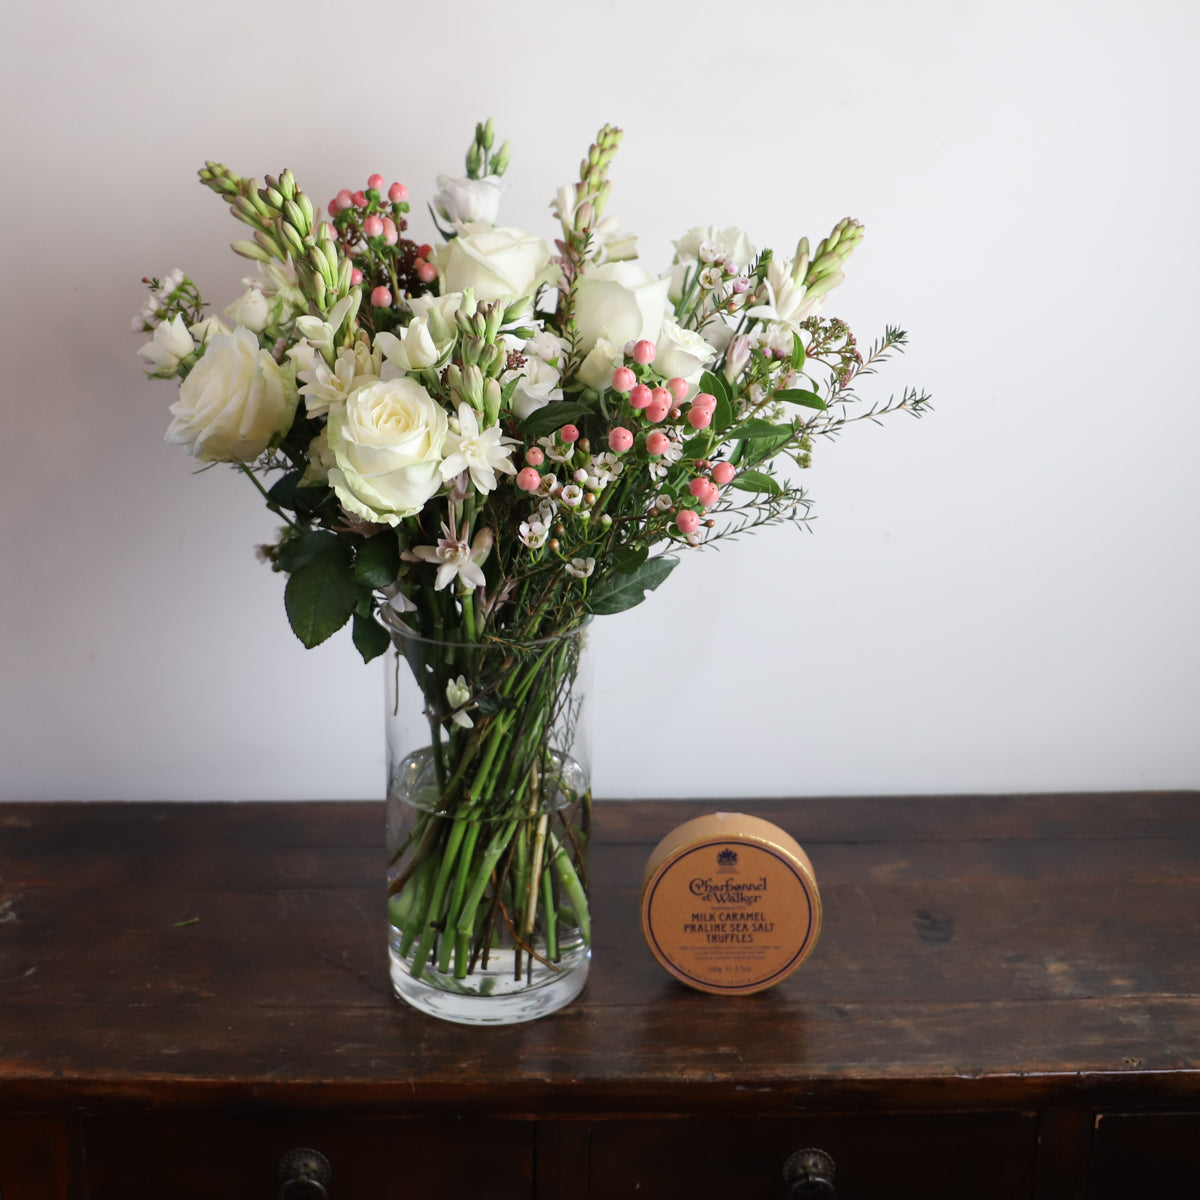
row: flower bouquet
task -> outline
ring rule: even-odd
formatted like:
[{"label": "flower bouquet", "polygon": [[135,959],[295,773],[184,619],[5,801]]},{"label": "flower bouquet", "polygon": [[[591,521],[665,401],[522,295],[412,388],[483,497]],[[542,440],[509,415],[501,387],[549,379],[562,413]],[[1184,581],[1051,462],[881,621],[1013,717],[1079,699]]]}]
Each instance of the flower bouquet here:
[{"label": "flower bouquet", "polygon": [[694,228],[678,240],[669,269],[654,275],[637,260],[635,242],[608,212],[609,170],[622,133],[606,125],[551,207],[561,228],[553,244],[497,221],[509,143],[496,148],[491,122],[477,126],[462,179],[441,176],[429,210],[435,245],[411,237],[408,188],[374,174],[361,191],[341,190],[321,216],[288,171],[260,186],[210,161],[199,176],[253,233],[232,248],[260,268],[222,318],[207,314],[194,282],[180,272],[147,281],[152,295],[133,325],[154,335],[140,351],[152,376],[181,380],[166,437],[206,464],[230,463],[250,480],[283,527],[261,555],[286,577],[284,608],[300,642],[314,647],[348,624],[364,661],[389,652],[389,912],[393,984],[407,1001],[456,1021],[522,1020],[565,1004],[582,987],[590,953],[587,864],[590,793],[582,669],[589,618],[632,608],[671,574],[681,553],[766,525],[807,520],[808,500],[794,476],[808,464],[814,438],[895,410],[921,414],[929,398],[914,388],[866,410],[853,408],[856,382],[905,345],[904,331],[890,327],[865,355],[844,321],[820,315],[864,229],[846,218],[813,248],[803,237],[790,257],[755,248],[740,229]]}]

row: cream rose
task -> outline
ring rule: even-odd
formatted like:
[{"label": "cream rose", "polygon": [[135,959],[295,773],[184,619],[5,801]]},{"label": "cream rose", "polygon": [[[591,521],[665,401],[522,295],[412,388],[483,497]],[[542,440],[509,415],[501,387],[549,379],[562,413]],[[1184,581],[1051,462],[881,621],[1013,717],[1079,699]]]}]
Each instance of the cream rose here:
[{"label": "cream rose", "polygon": [[586,355],[601,338],[622,350],[629,341],[644,340],[657,341],[665,316],[669,278],[656,279],[636,262],[610,262],[587,267],[577,285],[575,315],[579,336],[579,347]]},{"label": "cream rose", "polygon": [[261,455],[276,437],[281,437],[290,428],[298,399],[291,362],[282,368],[267,351],[260,349],[257,337],[243,326],[228,334],[210,338],[205,352],[180,387],[179,399],[169,408],[174,418],[167,432],[165,441],[186,446],[195,457],[204,461],[249,462]]},{"label": "cream rose", "polygon": [[552,281],[553,271],[549,265],[551,250],[546,242],[515,228],[493,227],[484,221],[457,226],[459,235],[432,252],[430,259],[438,269],[442,293],[473,289],[476,302],[483,303],[503,298],[512,299],[532,295],[539,283]]},{"label": "cream rose", "polygon": [[344,404],[331,410],[327,430],[328,445],[335,465],[328,469],[328,479],[343,507],[351,514],[373,521],[397,525],[403,518],[417,513],[442,484],[440,469],[448,427],[447,413],[414,379],[404,377],[368,383],[350,393]]},{"label": "cream rose", "polygon": [[668,378],[681,377],[695,389],[703,372],[714,359],[717,352],[699,333],[683,328],[673,321],[667,320],[658,339],[654,363],[656,371]]}]

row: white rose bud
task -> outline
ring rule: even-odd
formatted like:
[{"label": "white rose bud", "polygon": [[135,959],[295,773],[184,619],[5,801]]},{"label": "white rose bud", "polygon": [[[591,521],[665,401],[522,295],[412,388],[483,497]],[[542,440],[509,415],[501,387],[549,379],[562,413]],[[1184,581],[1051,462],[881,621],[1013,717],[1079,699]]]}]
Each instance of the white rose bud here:
[{"label": "white rose bud", "polygon": [[683,328],[669,319],[664,324],[657,346],[654,364],[657,371],[664,376],[682,378],[695,389],[704,370],[716,356],[716,351],[700,334]]},{"label": "white rose bud", "polygon": [[185,445],[195,457],[203,461],[251,462],[265,451],[274,438],[284,435],[291,426],[297,401],[292,363],[283,369],[266,350],[260,350],[257,337],[246,328],[237,328],[233,333],[212,338],[205,353],[180,386],[179,399],[169,408],[174,418],[165,437],[169,443]]},{"label": "white rose bud", "polygon": [[604,338],[598,338],[578,369],[578,378],[588,387],[598,392],[611,388],[613,372],[624,363],[623,349],[614,346]]},{"label": "white rose bud", "polygon": [[174,375],[183,359],[195,351],[196,345],[181,316],[177,314],[170,322],[163,321],[155,328],[152,340],[139,348],[138,353],[152,369],[150,373],[155,376],[168,378]]},{"label": "white rose bud", "polygon": [[579,348],[588,353],[601,338],[622,349],[629,341],[646,340],[657,342],[665,316],[669,278],[656,279],[636,262],[612,262],[586,268],[577,285],[575,314],[579,335]]},{"label": "white rose bud", "polygon": [[224,313],[238,325],[243,326],[255,333],[261,333],[266,326],[269,318],[269,307],[266,298],[261,291],[251,288],[236,301],[229,305]]},{"label": "white rose bud", "polygon": [[477,221],[485,221],[494,225],[497,219],[503,186],[498,176],[492,175],[476,180],[438,175],[436,181],[438,189],[433,201],[435,210],[446,220],[454,224],[464,224]]}]

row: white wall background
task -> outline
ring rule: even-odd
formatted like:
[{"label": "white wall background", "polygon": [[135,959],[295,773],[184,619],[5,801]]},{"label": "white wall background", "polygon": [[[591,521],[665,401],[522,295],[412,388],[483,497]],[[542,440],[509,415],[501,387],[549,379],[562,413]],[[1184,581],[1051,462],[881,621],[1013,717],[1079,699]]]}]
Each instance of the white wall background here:
[{"label": "white wall background", "polygon": [[913,349],[879,380],[880,398],[912,381],[934,392],[937,410],[922,423],[903,416],[821,445],[809,481],[817,518],[812,536],[781,528],[690,559],[647,605],[598,624],[597,790],[604,798],[1198,787],[1200,783],[1200,528],[1197,251],[1200,10],[1190,1],[886,0],[576,5],[555,2],[358,5],[211,0],[199,8],[139,0],[104,6],[72,0],[10,12],[0,82],[5,212],[0,293],[4,424],[0,478],[0,795],[4,798],[371,798],[382,794],[381,664],[363,668],[345,634],[308,653],[291,636],[282,610],[282,579],[254,561],[253,546],[274,530],[247,482],[223,467],[195,477],[191,459],[162,441],[174,385],[144,380],[128,320],[145,298],[139,278],[183,266],[221,308],[251,270],[225,248],[243,230],[194,178],[206,158],[258,177],[290,166],[318,202],[376,171],[409,183],[417,232],[435,174],[458,169],[475,120],[490,115],[515,149],[503,219],[552,237],[548,203],[604,120],[625,128],[612,202],[652,269],[666,269],[673,239],[696,223],[737,223],[781,253],[854,214],[869,230],[830,311],[848,318],[867,343],[890,321],[909,329]]}]

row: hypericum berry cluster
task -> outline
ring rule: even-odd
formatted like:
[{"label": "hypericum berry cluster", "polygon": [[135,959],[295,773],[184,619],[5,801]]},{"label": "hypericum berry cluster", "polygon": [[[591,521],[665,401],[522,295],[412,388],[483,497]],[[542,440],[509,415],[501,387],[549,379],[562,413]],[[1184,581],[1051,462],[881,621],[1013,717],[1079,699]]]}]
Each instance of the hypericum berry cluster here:
[{"label": "hypericum berry cluster", "polygon": [[[427,261],[432,249],[428,244],[419,245],[403,236],[407,229],[408,189],[403,183],[393,182],[386,189],[384,176],[372,174],[365,189],[355,192],[344,188],[329,202],[328,209],[341,251],[354,262],[350,282],[362,287],[372,310],[389,310],[399,299],[423,293],[437,276],[436,269]],[[377,330],[390,327],[384,312],[375,312],[374,321]]]}]

